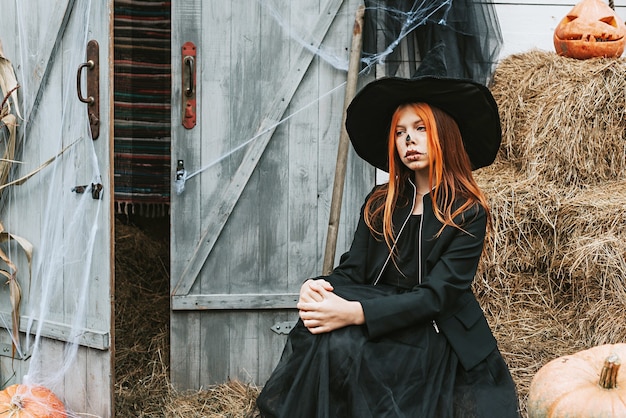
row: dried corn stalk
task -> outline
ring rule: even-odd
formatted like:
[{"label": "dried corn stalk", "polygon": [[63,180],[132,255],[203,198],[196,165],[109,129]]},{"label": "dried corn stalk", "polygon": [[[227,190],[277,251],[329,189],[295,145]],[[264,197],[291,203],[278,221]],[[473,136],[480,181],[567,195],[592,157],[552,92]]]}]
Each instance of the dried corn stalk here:
[{"label": "dried corn stalk", "polygon": [[[7,265],[8,269],[0,269],[0,275],[7,277],[9,288],[12,313],[12,355],[15,355],[16,345],[19,341],[20,313],[21,293],[21,288],[17,279],[17,268],[4,251],[0,249],[0,259]],[[21,237],[9,233],[4,230],[4,226],[0,222],[0,243],[14,241],[20,245],[27,257],[30,277],[30,270],[32,265],[33,245],[28,241]]]},{"label": "dried corn stalk", "polygon": [[[0,90],[1,94],[0,109],[0,137],[3,150],[0,161],[0,198],[9,178],[15,159],[18,147],[16,130],[19,113],[17,92],[18,86],[16,77],[11,64],[5,57],[0,42]],[[9,292],[12,312],[12,354],[14,357],[19,341],[20,315],[20,306],[22,295],[22,291],[17,278],[17,268],[15,264],[1,248],[0,250],[0,258],[4,263],[7,269],[0,269],[0,274],[8,279]],[[30,242],[21,237],[9,233],[4,230],[4,226],[0,222],[0,243],[15,241],[24,251],[28,260],[29,276],[32,263],[33,246]]]}]

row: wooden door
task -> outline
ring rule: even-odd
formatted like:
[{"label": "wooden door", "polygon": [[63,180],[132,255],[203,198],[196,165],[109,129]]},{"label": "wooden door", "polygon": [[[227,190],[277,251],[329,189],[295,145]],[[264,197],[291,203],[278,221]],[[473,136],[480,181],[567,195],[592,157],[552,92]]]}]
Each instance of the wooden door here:
[{"label": "wooden door", "polygon": [[[176,164],[173,164],[171,214],[171,378],[176,388],[195,388],[232,379],[263,384],[279,360],[289,326],[297,317],[295,305],[300,284],[308,277],[321,274],[347,75],[346,71],[358,1],[329,0],[298,2],[286,0],[258,0],[218,1],[193,0],[172,2],[172,162],[180,162],[186,173],[176,185]],[[338,256],[349,246],[363,199],[374,183],[375,170],[350,154],[337,249]],[[196,121],[189,127],[194,104]],[[196,83],[191,86],[187,80],[195,74]]]},{"label": "wooden door", "polygon": [[[112,1],[40,0],[21,0],[0,3],[0,35],[5,57],[10,60],[19,84],[17,105],[20,113],[17,132],[18,150],[12,178],[22,180],[3,189],[0,220],[7,231],[30,242],[33,247],[31,263],[15,240],[1,247],[17,265],[17,280],[22,290],[18,341],[12,341],[13,322],[9,287],[2,282],[0,291],[0,388],[16,383],[41,384],[54,391],[75,416],[112,417],[113,372],[112,331],[112,233],[111,122],[111,64],[110,37]],[[81,102],[79,95],[87,102],[93,96],[93,105]],[[99,88],[99,97],[95,95],[92,85]],[[91,134],[91,124],[99,131]],[[89,43],[92,55],[86,56]]]}]

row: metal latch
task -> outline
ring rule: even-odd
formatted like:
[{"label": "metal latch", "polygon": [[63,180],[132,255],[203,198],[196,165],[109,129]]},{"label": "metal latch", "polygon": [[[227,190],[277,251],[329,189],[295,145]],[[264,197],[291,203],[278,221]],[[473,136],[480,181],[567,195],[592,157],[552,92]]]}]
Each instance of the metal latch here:
[{"label": "metal latch", "polygon": [[85,193],[87,191],[91,191],[92,197],[95,200],[99,200],[101,197],[101,193],[103,189],[103,185],[99,183],[95,184],[96,183],[91,183],[91,185],[81,185],[73,187],[71,191],[76,193],[79,194]]}]

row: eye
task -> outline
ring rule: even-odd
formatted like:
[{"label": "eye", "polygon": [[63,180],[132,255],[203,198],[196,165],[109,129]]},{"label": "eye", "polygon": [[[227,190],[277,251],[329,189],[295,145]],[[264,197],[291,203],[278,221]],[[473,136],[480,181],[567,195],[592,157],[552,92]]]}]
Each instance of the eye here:
[{"label": "eye", "polygon": [[424,132],[426,131],[426,127],[423,125],[419,125],[415,128],[416,130],[416,131],[420,132]]},{"label": "eye", "polygon": [[402,130],[396,130],[395,135],[396,138],[399,138],[406,134],[406,131]]}]

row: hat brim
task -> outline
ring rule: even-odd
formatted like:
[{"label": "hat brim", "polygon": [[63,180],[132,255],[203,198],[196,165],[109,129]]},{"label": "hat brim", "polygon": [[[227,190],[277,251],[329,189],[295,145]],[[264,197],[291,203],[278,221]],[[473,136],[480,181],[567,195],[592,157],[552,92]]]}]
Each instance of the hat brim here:
[{"label": "hat brim", "polygon": [[356,152],[360,157],[381,170],[388,171],[387,144],[391,119],[398,106],[405,103],[424,102],[443,110],[455,120],[459,128],[473,169],[488,166],[494,161],[501,143],[501,127],[497,104],[487,87],[474,81],[427,76],[411,79],[392,77],[381,78],[366,85],[354,98],[346,110],[346,129]]}]

